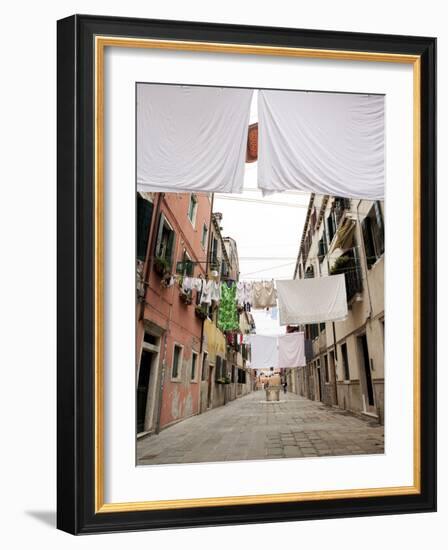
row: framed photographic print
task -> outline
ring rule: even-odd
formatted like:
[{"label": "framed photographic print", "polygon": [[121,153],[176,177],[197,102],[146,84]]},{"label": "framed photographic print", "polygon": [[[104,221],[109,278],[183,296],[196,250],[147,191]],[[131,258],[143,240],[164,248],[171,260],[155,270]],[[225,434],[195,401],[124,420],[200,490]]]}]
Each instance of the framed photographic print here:
[{"label": "framed photographic print", "polygon": [[74,15],[58,22],[58,528],[74,534],[434,511],[436,504],[436,295],[435,38]]}]

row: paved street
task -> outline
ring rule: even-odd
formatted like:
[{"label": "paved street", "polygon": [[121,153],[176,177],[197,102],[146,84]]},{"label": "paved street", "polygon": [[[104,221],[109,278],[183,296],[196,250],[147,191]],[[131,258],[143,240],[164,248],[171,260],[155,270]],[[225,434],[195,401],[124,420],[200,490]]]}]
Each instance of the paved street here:
[{"label": "paved street", "polygon": [[137,446],[138,464],[154,464],[187,463],[263,459],[383,453],[384,447],[384,428],[373,422],[356,417],[349,413],[328,407],[319,402],[311,401],[291,393],[281,395],[282,402],[266,402],[264,391],[255,391],[226,405],[185,420],[155,435],[139,440]]}]

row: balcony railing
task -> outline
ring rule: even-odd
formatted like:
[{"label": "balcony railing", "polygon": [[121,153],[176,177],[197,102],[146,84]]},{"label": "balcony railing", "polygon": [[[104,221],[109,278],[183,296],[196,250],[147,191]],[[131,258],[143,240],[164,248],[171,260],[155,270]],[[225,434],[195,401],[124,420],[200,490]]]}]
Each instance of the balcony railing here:
[{"label": "balcony railing", "polygon": [[338,258],[330,271],[331,275],[344,274],[346,286],[347,301],[350,302],[356,294],[360,293],[363,290],[362,273],[359,263],[353,255],[343,255]]},{"label": "balcony railing", "polygon": [[346,289],[347,297],[347,301],[350,302],[356,294],[361,293],[363,289],[361,269],[357,266],[352,269],[352,270],[345,272],[344,276],[345,276]]}]

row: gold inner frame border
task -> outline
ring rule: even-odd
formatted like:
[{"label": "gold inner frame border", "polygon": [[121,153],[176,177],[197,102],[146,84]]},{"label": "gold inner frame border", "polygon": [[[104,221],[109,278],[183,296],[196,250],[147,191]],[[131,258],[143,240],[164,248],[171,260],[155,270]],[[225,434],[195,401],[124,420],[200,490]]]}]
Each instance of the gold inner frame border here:
[{"label": "gold inner frame border", "polygon": [[[94,279],[95,309],[94,387],[95,405],[94,445],[95,451],[94,480],[95,491],[94,504],[95,513],[102,513],[174,509],[268,503],[295,502],[421,494],[421,424],[420,420],[421,396],[420,374],[421,364],[420,333],[420,281],[421,259],[420,234],[421,218],[421,63],[420,56],[390,53],[263,46],[206,42],[129,38],[110,36],[96,36],[94,42],[95,70],[95,172],[94,176],[95,196],[95,275]],[[413,64],[413,218],[414,226],[413,241],[414,258],[413,273],[413,347],[413,456],[414,460],[413,485],[405,486],[253,495],[113,503],[104,503],[104,328],[103,324],[104,292],[104,53],[106,47],[157,49],[214,53],[227,53],[359,61]]]}]

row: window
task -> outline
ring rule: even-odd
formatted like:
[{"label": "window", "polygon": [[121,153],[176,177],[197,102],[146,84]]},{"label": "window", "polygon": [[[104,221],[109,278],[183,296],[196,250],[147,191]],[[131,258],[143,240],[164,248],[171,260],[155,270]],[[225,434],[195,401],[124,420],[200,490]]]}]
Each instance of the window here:
[{"label": "window", "polygon": [[245,371],[242,369],[238,369],[238,383],[243,384],[247,383],[246,382],[246,371]]},{"label": "window", "polygon": [[326,355],[324,355],[324,365],[325,377],[325,381],[328,382],[330,381],[329,371],[328,360],[328,356]]},{"label": "window", "polygon": [[380,201],[376,201],[362,223],[362,230],[365,249],[367,266],[370,269],[375,262],[379,259],[384,252],[384,227]]},{"label": "window", "polygon": [[216,356],[215,376],[215,381],[217,381],[222,378],[222,359],[220,356]]},{"label": "window", "polygon": [[235,381],[235,375],[236,367],[233,365],[232,364],[231,371],[231,382],[234,383]]},{"label": "window", "polygon": [[349,364],[348,359],[347,344],[343,343],[341,346],[342,363],[343,369],[344,379],[346,380],[350,380]]},{"label": "window", "polygon": [[190,200],[188,210],[188,217],[192,224],[195,225],[196,215],[197,210],[198,202],[197,196],[195,194],[191,194],[190,196]]},{"label": "window", "polygon": [[201,244],[204,249],[205,249],[207,245],[208,229],[207,225],[204,222],[202,231]]},{"label": "window", "polygon": [[208,355],[205,351],[203,354],[202,366],[201,379],[203,381],[205,381],[207,378],[207,363]]},{"label": "window", "polygon": [[196,374],[197,362],[198,354],[192,351],[191,373],[191,379],[192,381],[196,379]]},{"label": "window", "polygon": [[324,322],[319,324],[319,330],[321,334],[326,328],[326,323]]},{"label": "window", "polygon": [[305,279],[310,278],[314,278],[314,268],[312,265],[308,267],[305,272]]},{"label": "window", "polygon": [[[330,351],[329,358],[330,356],[330,360],[331,372],[335,374],[334,375],[337,381],[337,373],[335,369],[335,353],[334,351]],[[333,374],[332,375],[333,377]]]},{"label": "window", "polygon": [[144,342],[153,345],[157,345],[158,343],[158,338],[146,332],[144,334]]},{"label": "window", "polygon": [[322,263],[328,251],[328,249],[325,230],[318,244],[318,255],[319,263]]},{"label": "window", "polygon": [[327,230],[328,238],[327,240],[330,244],[332,240],[336,231],[336,225],[334,215],[334,211],[330,211],[332,212],[330,214],[326,221],[327,226]]},{"label": "window", "polygon": [[310,324],[306,326],[308,326],[309,334],[309,338],[313,340],[319,336],[318,326],[320,325],[316,324]]},{"label": "window", "polygon": [[137,215],[136,232],[137,238],[136,255],[138,260],[145,261],[148,243],[153,209],[153,204],[147,200],[146,200],[138,194],[137,197]]},{"label": "window", "polygon": [[211,243],[210,256],[209,260],[210,260],[211,267],[216,270],[218,266],[217,256],[218,252],[218,240],[214,237],[213,236]]},{"label": "window", "polygon": [[186,250],[184,250],[182,257],[182,261],[177,263],[176,269],[177,273],[184,276],[188,276],[192,277],[194,273],[194,263],[191,259]]},{"label": "window", "polygon": [[175,233],[169,224],[163,213],[162,213],[160,217],[155,252],[155,256],[165,264],[167,269],[171,269],[174,251]]},{"label": "window", "polygon": [[177,345],[174,345],[172,368],[171,378],[176,379],[180,377],[180,372],[182,357],[182,347]]}]

